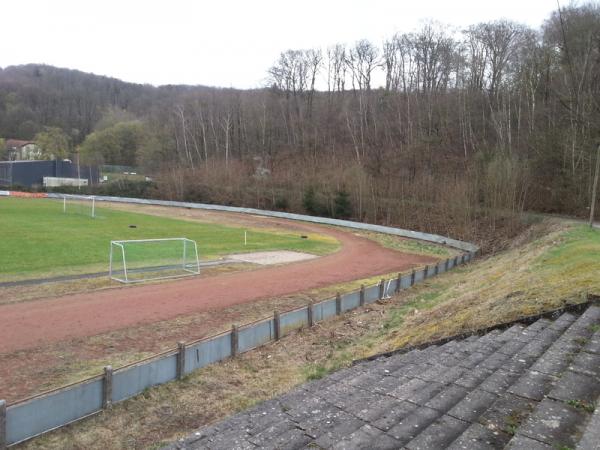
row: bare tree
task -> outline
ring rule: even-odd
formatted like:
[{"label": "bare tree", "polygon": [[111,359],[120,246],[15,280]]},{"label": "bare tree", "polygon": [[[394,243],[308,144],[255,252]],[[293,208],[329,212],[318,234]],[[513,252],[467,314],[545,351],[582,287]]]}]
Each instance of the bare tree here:
[{"label": "bare tree", "polygon": [[[486,87],[491,98],[496,98],[501,84],[507,72],[511,58],[516,54],[526,31],[525,27],[519,24],[505,20],[483,23],[470,27],[467,33],[471,49],[471,56],[472,76],[475,87]],[[481,79],[484,70],[485,78]]]},{"label": "bare tree", "polygon": [[428,92],[443,91],[447,88],[452,70],[453,54],[455,46],[454,40],[444,32],[440,24],[432,23],[427,23],[417,32],[412,34],[411,37],[414,49],[414,56],[417,68],[417,78],[423,92]]},{"label": "bare tree", "polygon": [[371,91],[371,86],[372,74],[380,66],[379,49],[367,40],[364,39],[357,42],[354,47],[350,49],[346,59],[346,63],[351,71],[353,83],[357,84],[353,87],[357,87],[361,91]]},{"label": "bare tree", "polygon": [[328,92],[339,92],[343,93],[345,89],[346,75],[347,66],[346,63],[346,49],[344,44],[337,44],[327,49],[327,78]]}]

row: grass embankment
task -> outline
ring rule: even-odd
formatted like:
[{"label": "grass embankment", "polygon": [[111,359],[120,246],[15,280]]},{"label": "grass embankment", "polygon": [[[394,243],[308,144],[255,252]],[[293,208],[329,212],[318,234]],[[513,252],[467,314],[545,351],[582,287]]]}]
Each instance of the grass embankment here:
[{"label": "grass embankment", "polygon": [[429,256],[442,259],[453,257],[460,254],[459,250],[437,244],[400,237],[401,236],[388,235],[372,232],[360,231],[356,234],[374,240],[384,247],[407,253],[418,254]]},{"label": "grass embankment", "polygon": [[557,308],[567,303],[578,303],[585,292],[600,292],[600,231],[553,221],[537,225],[511,249],[432,279],[403,293],[390,301],[378,303],[284,338],[279,342],[265,346],[236,358],[193,373],[182,382],[169,383],[115,406],[113,410],[31,442],[27,448],[155,448],[194,429],[283,392],[304,381],[321,377],[360,358],[402,346],[416,344]]},{"label": "grass embankment", "polygon": [[393,326],[393,332],[387,340],[391,348],[429,341],[436,338],[468,331],[538,313],[581,301],[585,293],[600,293],[600,279],[596,276],[600,268],[600,230],[593,230],[585,226],[560,224],[555,221],[536,227],[531,231],[539,236],[527,244],[488,258],[468,267],[462,268],[430,283],[416,299],[412,312],[410,302],[395,311],[391,320],[401,326]]},{"label": "grass embankment", "polygon": [[[145,239],[176,237],[185,237],[197,241],[201,259],[210,259],[233,253],[273,250],[292,250],[320,255],[332,252],[339,248],[338,242],[330,237],[313,233],[303,240],[298,233],[262,229],[240,228],[212,223],[207,223],[121,211],[100,207],[96,209],[97,219],[89,217],[89,204],[78,213],[62,213],[62,202],[48,199],[1,198],[0,203],[0,228],[3,234],[0,240],[0,281],[102,271],[107,270],[110,240]],[[244,246],[244,231],[248,231],[248,244]]]}]

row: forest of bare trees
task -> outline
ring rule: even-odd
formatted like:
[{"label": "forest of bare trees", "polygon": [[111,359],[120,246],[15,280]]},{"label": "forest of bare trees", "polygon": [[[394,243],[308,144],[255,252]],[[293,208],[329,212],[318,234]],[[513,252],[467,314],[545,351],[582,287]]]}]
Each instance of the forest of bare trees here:
[{"label": "forest of bare trees", "polygon": [[[597,150],[600,140],[600,7],[596,2],[560,8],[538,30],[504,20],[472,25],[463,30],[452,30],[430,21],[415,31],[397,34],[380,43],[363,40],[350,44],[337,44],[324,49],[293,49],[283,52],[268,70],[268,87],[248,91],[199,87],[120,85],[104,80],[103,94],[89,105],[85,95],[71,105],[83,125],[73,124],[60,113],[41,118],[39,112],[44,102],[25,102],[31,112],[32,127],[58,126],[71,135],[72,147],[96,162],[117,164],[134,162],[158,182],[157,196],[345,216],[372,222],[393,224],[475,239],[494,230],[518,230],[518,214],[524,210],[585,215],[590,204]],[[9,108],[19,101],[0,82],[0,133],[9,138],[11,118]],[[128,140],[119,151],[102,153],[126,134]]]}]

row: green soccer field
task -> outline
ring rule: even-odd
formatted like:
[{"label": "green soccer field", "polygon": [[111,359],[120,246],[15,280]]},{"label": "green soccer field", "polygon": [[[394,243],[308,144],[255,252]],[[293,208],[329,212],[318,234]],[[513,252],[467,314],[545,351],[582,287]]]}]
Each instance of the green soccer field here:
[{"label": "green soccer field", "polygon": [[[115,210],[100,207],[96,208],[97,219],[89,217],[89,206],[72,207],[73,212],[64,214],[61,200],[6,198],[0,198],[0,282],[20,279],[94,272],[108,270],[110,240],[151,239],[185,237],[196,241],[201,260],[212,259],[229,254],[255,251],[278,250],[292,250],[321,255],[335,251],[340,245],[334,238],[316,234],[308,234],[308,239],[302,239],[298,233],[239,228]],[[244,233],[247,229],[248,244],[244,246]]]}]

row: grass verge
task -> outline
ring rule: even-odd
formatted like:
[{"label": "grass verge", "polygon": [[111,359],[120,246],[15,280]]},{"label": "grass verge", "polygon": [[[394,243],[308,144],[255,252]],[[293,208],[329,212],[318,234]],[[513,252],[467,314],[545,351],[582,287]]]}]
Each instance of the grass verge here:
[{"label": "grass verge", "polygon": [[365,231],[360,231],[355,234],[374,240],[384,247],[403,252],[408,253],[430,256],[442,259],[454,257],[461,254],[460,250],[437,244],[405,238],[399,236],[389,235]]}]

